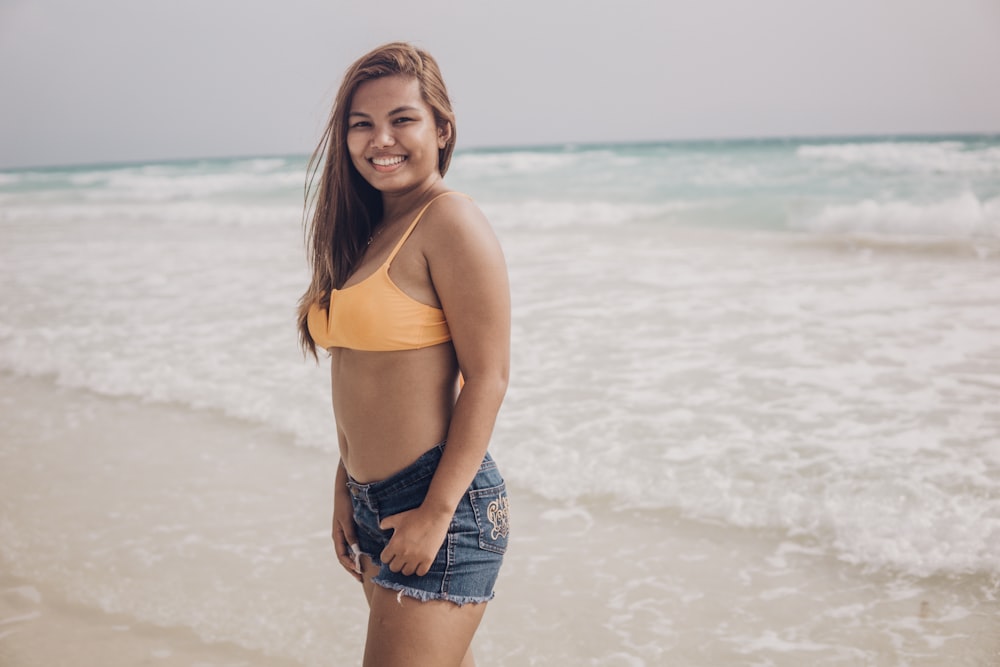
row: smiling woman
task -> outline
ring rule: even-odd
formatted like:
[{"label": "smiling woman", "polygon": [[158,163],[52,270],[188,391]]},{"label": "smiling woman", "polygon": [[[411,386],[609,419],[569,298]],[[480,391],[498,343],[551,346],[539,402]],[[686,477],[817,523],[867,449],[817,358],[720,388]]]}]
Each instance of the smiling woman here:
[{"label": "smiling woman", "polygon": [[[347,144],[354,167],[373,185],[382,192],[412,186],[408,179],[417,178],[436,171],[438,167],[438,154],[449,144],[452,133],[452,123],[438,124],[431,109],[423,101],[419,83],[416,79],[392,76],[364,82],[356,91],[349,117]],[[383,178],[383,175],[403,176],[402,180]]]},{"label": "smiling woman", "polygon": [[304,349],[316,355],[317,345],[327,350],[331,360],[332,399],[341,458],[336,477],[332,534],[339,563],[363,584],[370,609],[365,666],[413,665],[468,667],[475,664],[469,647],[493,590],[510,532],[506,485],[487,449],[497,414],[506,391],[510,350],[510,303],[505,260],[488,221],[470,199],[448,190],[443,181],[454,148],[455,120],[437,64],[426,52],[395,42],[369,53],[349,68],[338,95],[324,139],[313,156],[313,166],[325,158],[308,233],[313,276],[299,307],[299,329]]}]

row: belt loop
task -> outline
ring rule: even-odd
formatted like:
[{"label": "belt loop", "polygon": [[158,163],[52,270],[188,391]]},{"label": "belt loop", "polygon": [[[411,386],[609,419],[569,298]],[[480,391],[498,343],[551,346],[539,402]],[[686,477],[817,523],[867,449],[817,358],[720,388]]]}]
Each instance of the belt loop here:
[{"label": "belt loop", "polygon": [[370,492],[372,484],[362,484],[355,481],[349,477],[347,483],[350,494],[366,505],[374,511],[378,509],[374,498]]}]

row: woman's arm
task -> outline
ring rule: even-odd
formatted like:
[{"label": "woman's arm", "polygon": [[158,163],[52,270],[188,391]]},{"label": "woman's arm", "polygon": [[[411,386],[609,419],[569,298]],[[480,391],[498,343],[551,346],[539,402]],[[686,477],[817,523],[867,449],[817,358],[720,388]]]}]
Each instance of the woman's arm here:
[{"label": "woman's arm", "polygon": [[500,245],[484,215],[472,202],[458,197],[448,197],[427,212],[424,247],[432,280],[447,320],[464,382],[454,408],[442,457],[425,500],[420,508],[385,518],[381,527],[396,531],[380,558],[394,571],[422,575],[426,573],[445,538],[451,518],[482,463],[507,386],[510,354],[510,297],[506,265]]}]

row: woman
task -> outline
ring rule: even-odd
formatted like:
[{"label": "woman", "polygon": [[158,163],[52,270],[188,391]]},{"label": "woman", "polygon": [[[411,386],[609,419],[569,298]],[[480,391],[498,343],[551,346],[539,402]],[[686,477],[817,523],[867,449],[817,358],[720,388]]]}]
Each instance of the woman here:
[{"label": "woman", "polygon": [[510,303],[506,267],[500,246],[485,217],[466,196],[449,191],[443,181],[455,144],[455,119],[437,64],[426,52],[399,42],[373,50],[350,67],[340,87],[326,132],[310,163],[313,177],[320,159],[324,160],[308,233],[312,280],[299,306],[299,332],[304,349],[315,355],[317,346],[327,349],[331,360],[333,405],[341,457],[336,476],[332,536],[340,564],[363,584],[370,610],[364,666],[474,666],[470,644],[492,592],[508,537],[508,502],[504,483],[486,449],[506,390],[509,364]]}]

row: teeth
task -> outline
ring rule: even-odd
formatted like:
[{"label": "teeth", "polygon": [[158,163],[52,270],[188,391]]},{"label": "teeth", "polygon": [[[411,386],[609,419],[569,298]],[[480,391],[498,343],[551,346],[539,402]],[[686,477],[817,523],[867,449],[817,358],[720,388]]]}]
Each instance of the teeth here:
[{"label": "teeth", "polygon": [[406,159],[402,156],[392,156],[394,157],[376,158],[372,158],[372,162],[376,165],[381,166],[392,166],[400,163]]}]

